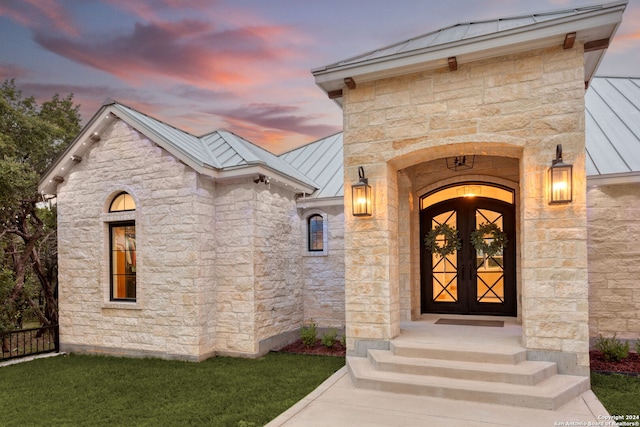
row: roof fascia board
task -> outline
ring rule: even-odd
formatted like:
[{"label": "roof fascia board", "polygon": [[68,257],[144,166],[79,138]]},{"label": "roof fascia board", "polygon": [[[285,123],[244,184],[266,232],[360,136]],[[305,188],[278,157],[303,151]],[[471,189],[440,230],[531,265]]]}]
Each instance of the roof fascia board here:
[{"label": "roof fascia board", "polygon": [[[585,31],[594,28],[609,25],[619,25],[626,4],[624,2],[614,7],[588,12],[577,15],[478,37],[473,39],[463,40],[372,60],[365,60],[359,63],[333,67],[329,66],[311,71],[316,78],[316,83],[326,91],[337,89],[344,85],[343,78],[352,77],[358,82],[393,76],[413,71],[429,69],[445,66],[448,57],[457,56],[459,62],[484,59],[506,54],[547,46],[552,42],[562,43],[567,33]],[[578,39],[584,42],[584,35],[580,33]]]},{"label": "roof fascia board", "polygon": [[297,208],[302,209],[335,206],[339,206],[344,205],[344,197],[340,196],[340,197],[313,198],[298,198],[296,204]]},{"label": "roof fascia board", "polygon": [[248,167],[244,166],[239,168],[227,169],[217,172],[214,178],[221,181],[233,179],[252,177],[259,175],[263,175],[269,178],[271,184],[298,192],[309,194],[313,193],[318,189],[316,188],[294,179],[270,168],[260,165],[254,165]]},{"label": "roof fascia board", "polygon": [[596,186],[614,185],[633,184],[640,183],[640,172],[631,172],[627,173],[623,173],[602,175],[588,176],[587,179],[587,186],[591,187]]}]

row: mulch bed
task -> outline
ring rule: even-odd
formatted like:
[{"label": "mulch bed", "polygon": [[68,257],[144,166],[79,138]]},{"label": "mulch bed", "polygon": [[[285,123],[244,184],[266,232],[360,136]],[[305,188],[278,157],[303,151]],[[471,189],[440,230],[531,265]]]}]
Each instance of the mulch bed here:
[{"label": "mulch bed", "polygon": [[279,351],[283,352],[301,354],[307,354],[331,356],[335,356],[344,357],[346,353],[346,347],[340,342],[335,342],[332,347],[327,347],[321,344],[321,340],[318,339],[313,347],[308,347],[303,344],[301,340],[300,340],[288,345]]},{"label": "mulch bed", "polygon": [[591,371],[599,373],[615,373],[633,376],[640,376],[640,354],[630,352],[627,358],[615,362],[606,360],[601,352],[593,349],[590,353],[590,361]]}]

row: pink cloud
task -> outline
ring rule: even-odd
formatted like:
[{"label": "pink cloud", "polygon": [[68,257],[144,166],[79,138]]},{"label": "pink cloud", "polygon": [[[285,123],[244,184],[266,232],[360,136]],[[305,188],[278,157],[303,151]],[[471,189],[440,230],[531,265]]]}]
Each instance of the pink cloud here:
[{"label": "pink cloud", "polygon": [[183,20],[175,22],[137,23],[130,34],[89,40],[78,40],[50,35],[43,32],[36,33],[35,40],[45,48],[78,63],[88,65],[114,75],[130,83],[139,84],[150,77],[161,78],[167,77],[202,87],[221,85],[245,85],[267,80],[275,68],[284,66],[281,60],[295,54],[285,48],[278,47],[277,40],[287,35],[289,29],[278,27],[251,27],[223,30],[217,30],[211,23],[195,20]]},{"label": "pink cloud", "polygon": [[128,0],[105,0],[105,2],[119,9],[126,11],[146,20],[160,20],[161,13],[167,11],[176,11],[180,10],[184,11],[186,9],[205,12],[212,9],[216,2],[211,0],[138,0],[134,1]]},{"label": "pink cloud", "polygon": [[0,4],[0,16],[6,16],[21,24],[31,28],[46,28],[51,32],[60,32],[69,36],[79,36],[79,31],[69,12],[54,0],[24,0],[20,1],[12,0]]},{"label": "pink cloud", "polygon": [[4,63],[0,63],[0,80],[4,80],[12,78],[22,78],[28,76],[30,73],[30,71],[22,67],[12,64]]},{"label": "pink cloud", "polygon": [[279,144],[286,140],[291,142],[292,136],[297,135],[297,140],[304,141],[316,139],[336,132],[340,130],[339,126],[334,126],[323,124],[312,124],[319,117],[301,114],[300,107],[261,103],[263,104],[253,104],[237,109],[222,111],[215,111],[214,114],[221,116],[230,124],[232,129],[244,129],[248,134],[259,135],[255,140],[265,141],[269,145]]}]

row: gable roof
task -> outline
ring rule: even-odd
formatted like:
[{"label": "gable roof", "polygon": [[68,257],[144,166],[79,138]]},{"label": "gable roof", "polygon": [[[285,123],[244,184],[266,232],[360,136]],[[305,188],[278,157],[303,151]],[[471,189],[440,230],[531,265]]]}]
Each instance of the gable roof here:
[{"label": "gable roof", "polygon": [[119,119],[124,121],[158,145],[201,174],[217,179],[221,179],[262,174],[270,177],[272,183],[293,187],[293,191],[312,194],[319,186],[302,173],[277,156],[228,131],[221,130],[199,137],[195,136],[129,107],[108,99],[102,106],[67,149],[60,155],[44,175],[39,184],[39,192],[46,194],[55,194],[57,182],[61,182],[72,169],[75,162],[80,161],[95,139],[99,140],[100,133],[112,122]]},{"label": "gable roof", "polygon": [[640,182],[640,78],[596,77],[592,82],[585,96],[586,109],[585,116],[585,127],[587,152],[586,161],[587,176],[590,184],[596,184],[632,182]]},{"label": "gable roof", "polygon": [[305,198],[311,202],[313,200],[339,198],[341,204],[344,192],[343,151],[343,133],[341,132],[308,144],[280,155],[281,158],[309,178],[318,184],[319,190]]},{"label": "gable roof", "polygon": [[339,92],[345,85],[345,79],[353,79],[356,83],[447,66],[449,57],[456,57],[457,64],[554,45],[562,46],[567,34],[575,32],[577,40],[593,47],[585,50],[585,82],[589,82],[598,66],[610,39],[615,33],[622,19],[622,15],[628,2],[624,0],[602,5],[574,8],[548,12],[459,24],[451,26],[312,70],[317,85],[333,97],[341,98]]}]

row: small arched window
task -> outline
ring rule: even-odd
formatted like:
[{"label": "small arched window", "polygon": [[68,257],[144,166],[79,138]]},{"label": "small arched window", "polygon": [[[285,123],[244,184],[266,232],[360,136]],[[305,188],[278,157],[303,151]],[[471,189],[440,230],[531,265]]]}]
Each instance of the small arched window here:
[{"label": "small arched window", "polygon": [[310,252],[323,251],[324,249],[324,220],[322,216],[318,214],[314,214],[308,218],[308,249]]},{"label": "small arched window", "polygon": [[115,197],[112,202],[109,208],[109,212],[113,212],[132,211],[136,209],[135,202],[131,195],[125,192],[122,192]]}]

